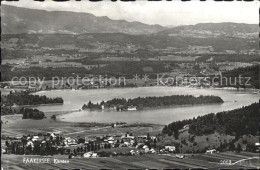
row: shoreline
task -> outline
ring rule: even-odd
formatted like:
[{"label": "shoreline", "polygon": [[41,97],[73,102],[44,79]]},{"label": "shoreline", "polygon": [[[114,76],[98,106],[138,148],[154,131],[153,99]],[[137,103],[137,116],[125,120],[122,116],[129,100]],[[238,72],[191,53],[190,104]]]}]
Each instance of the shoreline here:
[{"label": "shoreline", "polygon": [[[238,89],[234,87],[202,87],[186,86],[160,86],[156,85],[154,86],[145,86],[127,87],[117,87],[99,88],[81,89],[54,89],[46,90],[32,91],[28,93],[34,95],[35,94],[43,92],[54,91],[79,91],[92,90],[96,90],[101,89],[99,90],[105,89],[109,90],[112,89],[116,89],[139,88],[146,88],[159,87],[163,87],[180,88],[185,88],[200,89],[204,89],[223,90],[241,91],[249,91],[253,92],[256,91],[260,91],[260,89],[250,88],[245,88],[247,89],[241,88]],[[6,88],[8,89],[0,88],[1,92],[5,90],[17,90],[15,89],[17,88]],[[25,89],[17,89],[18,90],[27,90]]]}]

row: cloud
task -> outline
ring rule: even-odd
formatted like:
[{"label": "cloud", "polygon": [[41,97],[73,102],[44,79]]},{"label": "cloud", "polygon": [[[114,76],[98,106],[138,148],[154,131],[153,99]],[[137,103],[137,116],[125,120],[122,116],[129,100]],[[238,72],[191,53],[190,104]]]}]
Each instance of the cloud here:
[{"label": "cloud", "polygon": [[51,11],[69,11],[91,13],[97,16],[107,16],[111,19],[133,21],[139,21],[148,24],[173,25],[185,25],[209,22],[227,22],[248,23],[252,23],[256,24],[259,23],[259,16],[258,11],[259,5],[259,1],[251,2],[238,1],[226,2],[204,1],[206,2],[194,1],[183,2],[181,1],[170,1],[150,2],[146,1],[124,2],[116,1],[118,2],[104,1],[99,2],[81,1],[58,2],[47,0],[44,2],[39,2],[31,0],[21,0],[17,2],[6,1],[2,3],[21,7],[39,9]]}]

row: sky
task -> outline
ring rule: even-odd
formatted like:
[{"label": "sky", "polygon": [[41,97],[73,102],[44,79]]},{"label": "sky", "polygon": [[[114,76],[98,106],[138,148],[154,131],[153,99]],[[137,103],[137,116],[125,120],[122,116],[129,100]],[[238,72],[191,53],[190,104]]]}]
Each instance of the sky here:
[{"label": "sky", "polygon": [[164,26],[191,25],[199,23],[204,23],[211,22],[215,23],[224,22],[233,22],[240,23],[259,24],[259,1],[249,2],[240,1],[224,2],[216,2],[212,0],[201,2],[197,0],[193,0],[185,2],[178,0],[168,1],[164,0],[157,2],[153,2],[146,0],[131,2],[112,2],[107,0],[99,2],[91,2],[87,0],[77,1],[73,0],[66,2],[57,2],[49,0],[45,0],[45,2],[39,2],[31,0],[22,0],[15,2],[8,2],[4,1],[3,4],[12,5],[20,7],[39,9],[51,11],[67,11],[91,13],[97,16],[106,16],[112,19],[116,20],[139,21],[148,24],[158,24]]}]

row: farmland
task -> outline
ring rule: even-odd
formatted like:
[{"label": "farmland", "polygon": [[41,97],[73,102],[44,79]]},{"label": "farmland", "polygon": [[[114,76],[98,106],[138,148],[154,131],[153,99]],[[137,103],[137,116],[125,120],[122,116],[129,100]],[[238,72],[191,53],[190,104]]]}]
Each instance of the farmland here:
[{"label": "farmland", "polygon": [[[177,158],[173,155],[168,154],[166,155],[149,154],[137,156],[120,157],[96,158],[77,158],[69,159],[62,155],[56,155],[53,157],[34,156],[16,155],[3,155],[2,160],[2,167],[5,169],[36,169],[36,168],[40,170],[45,169],[56,169],[69,168],[67,169],[82,168],[98,169],[100,168],[115,169],[138,168],[153,168],[157,169],[170,168],[196,168],[196,167],[213,169],[226,168],[250,168],[259,166],[259,159],[252,159],[248,161],[242,161],[242,163],[233,165],[225,165],[220,163],[225,160],[229,160],[233,163],[240,160],[258,156],[257,154],[239,153],[239,154],[231,152],[224,152],[226,153],[214,154],[202,154],[186,155],[186,158],[182,159]],[[40,164],[27,164],[23,163],[23,158],[50,158],[50,163]],[[63,163],[54,164],[54,159],[69,160],[69,164]]]}]

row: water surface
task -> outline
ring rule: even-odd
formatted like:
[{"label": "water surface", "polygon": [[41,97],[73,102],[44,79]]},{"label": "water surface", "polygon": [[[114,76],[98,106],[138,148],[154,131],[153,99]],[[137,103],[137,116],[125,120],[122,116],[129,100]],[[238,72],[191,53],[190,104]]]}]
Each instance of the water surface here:
[{"label": "water surface", "polygon": [[130,123],[139,122],[151,123],[166,124],[179,120],[196,117],[200,115],[204,115],[208,113],[215,113],[230,110],[251,104],[251,103],[259,101],[259,94],[253,94],[252,91],[240,90],[241,91],[233,90],[205,89],[201,89],[182,87],[139,87],[137,88],[126,88],[104,89],[82,90],[65,90],[45,91],[37,92],[38,95],[45,95],[48,97],[61,97],[65,100],[63,105],[41,106],[35,107],[38,109],[45,112],[54,111],[64,111],[81,109],[82,105],[91,101],[95,103],[108,100],[115,98],[131,98],[151,96],[183,95],[214,95],[219,96],[224,100],[223,104],[198,105],[192,106],[182,106],[166,108],[154,109],[135,111],[126,111],[122,112],[112,111],[89,111],[91,110],[78,111],[58,116],[59,119],[63,121],[78,122],[100,122],[104,123],[119,122],[126,122]]}]

